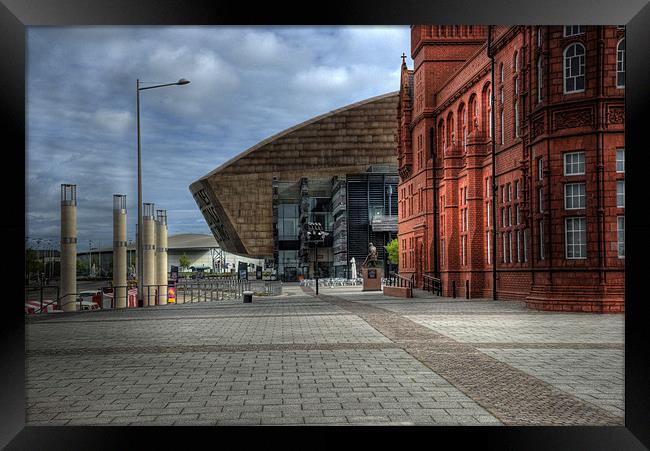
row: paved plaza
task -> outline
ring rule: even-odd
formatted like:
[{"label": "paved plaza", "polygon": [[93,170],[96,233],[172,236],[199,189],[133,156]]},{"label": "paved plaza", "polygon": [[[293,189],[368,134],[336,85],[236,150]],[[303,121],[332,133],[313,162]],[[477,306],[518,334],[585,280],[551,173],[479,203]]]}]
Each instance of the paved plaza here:
[{"label": "paved plaza", "polygon": [[377,292],[362,292],[356,287],[321,288],[320,295],[288,283],[281,297],[256,297],[251,305],[229,300],[116,311],[96,311],[42,315],[26,319],[27,425],[343,425],[347,424],[442,425],[624,425],[624,315],[541,312],[529,311],[519,302],[455,299],[425,296],[409,299],[387,297]]}]

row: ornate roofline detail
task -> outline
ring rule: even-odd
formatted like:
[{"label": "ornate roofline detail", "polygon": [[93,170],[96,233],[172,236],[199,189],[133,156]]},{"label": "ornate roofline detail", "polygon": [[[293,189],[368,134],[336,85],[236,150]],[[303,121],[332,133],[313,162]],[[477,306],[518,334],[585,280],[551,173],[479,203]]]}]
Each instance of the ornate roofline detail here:
[{"label": "ornate roofline detail", "polygon": [[451,105],[459,98],[473,87],[476,86],[480,79],[490,72],[490,64],[487,64],[482,68],[472,77],[464,84],[459,88],[444,102],[433,110],[432,115],[436,116],[446,109]]}]

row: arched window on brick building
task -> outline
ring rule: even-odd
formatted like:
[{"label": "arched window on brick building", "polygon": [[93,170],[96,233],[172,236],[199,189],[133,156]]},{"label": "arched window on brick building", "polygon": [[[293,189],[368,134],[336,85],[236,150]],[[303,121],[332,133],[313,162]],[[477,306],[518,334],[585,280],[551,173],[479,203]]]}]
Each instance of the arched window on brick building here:
[{"label": "arched window on brick building", "polygon": [[478,128],[479,124],[478,103],[476,94],[471,94],[468,104],[468,117],[469,121],[470,133],[471,133]]},{"label": "arched window on brick building", "polygon": [[516,50],[513,57],[513,72],[514,70],[513,83],[514,90],[513,99],[514,103],[513,110],[513,115],[514,123],[513,125],[514,137],[519,137],[520,133],[519,126],[519,76],[518,66],[519,60],[518,52]]},{"label": "arched window on brick building", "polygon": [[514,78],[514,106],[513,111],[514,125],[513,123],[514,135],[515,137],[519,137],[519,88],[518,78]]},{"label": "arched window on brick building", "polygon": [[625,37],[618,42],[617,49],[617,80],[616,84],[617,88],[625,88]]},{"label": "arched window on brick building", "polygon": [[491,112],[492,108],[491,95],[491,85],[488,81],[483,87],[481,105],[482,103],[482,126],[483,130],[487,132],[490,137],[492,136],[491,127],[492,129],[492,123]]},{"label": "arched window on brick building", "polygon": [[444,155],[445,151],[444,127],[444,121],[445,120],[441,119],[438,124],[437,147],[438,145],[439,152],[437,153]]},{"label": "arched window on brick building", "polygon": [[580,43],[573,43],[564,50],[564,92],[565,94],[584,91],[585,87],[585,47]]},{"label": "arched window on brick building", "polygon": [[446,139],[447,141],[447,145],[450,146],[454,145],[455,141],[454,124],[453,113],[449,112],[447,116],[447,125],[446,129],[447,133]]},{"label": "arched window on brick building", "polygon": [[466,152],[467,150],[467,110],[464,103],[461,103],[459,107],[457,115],[458,115],[458,133],[463,147],[463,151]]},{"label": "arched window on brick building", "polygon": [[537,65],[537,99],[538,103],[542,101],[543,97],[543,70],[542,57],[541,54],[538,58]]}]

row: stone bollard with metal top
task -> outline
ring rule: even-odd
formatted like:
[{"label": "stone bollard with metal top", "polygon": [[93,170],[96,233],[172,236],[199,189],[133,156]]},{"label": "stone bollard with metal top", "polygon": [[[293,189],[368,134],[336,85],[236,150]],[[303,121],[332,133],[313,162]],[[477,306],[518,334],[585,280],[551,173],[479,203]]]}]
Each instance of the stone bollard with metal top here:
[{"label": "stone bollard with metal top", "polygon": [[251,291],[244,291],[243,294],[243,303],[252,303],[253,292]]}]

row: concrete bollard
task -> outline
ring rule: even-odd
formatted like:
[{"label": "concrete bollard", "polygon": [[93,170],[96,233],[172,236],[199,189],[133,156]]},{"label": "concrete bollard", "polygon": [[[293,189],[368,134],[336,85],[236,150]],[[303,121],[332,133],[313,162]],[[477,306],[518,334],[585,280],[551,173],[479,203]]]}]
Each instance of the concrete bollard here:
[{"label": "concrete bollard", "polygon": [[142,219],[143,229],[143,243],[142,247],[143,251],[143,288],[145,296],[144,304],[151,306],[155,304],[155,290],[153,286],[156,284],[155,269],[155,232],[154,203],[143,203],[143,215]]},{"label": "concrete bollard", "polygon": [[126,195],[115,194],[113,197],[113,285],[113,299],[115,308],[126,308],[127,302],[127,243],[126,234],[127,222],[126,199]]},{"label": "concrete bollard", "polygon": [[76,185],[66,184],[61,184],[61,258],[60,263],[61,293],[60,306],[63,311],[74,311],[78,310],[77,297],[76,269],[77,253],[76,198]]},{"label": "concrete bollard", "polygon": [[167,268],[168,260],[168,247],[167,214],[166,210],[157,210],[156,227],[156,250],[155,248],[156,278],[159,292],[158,295],[158,301],[159,305],[167,305],[167,296],[168,274]]}]

